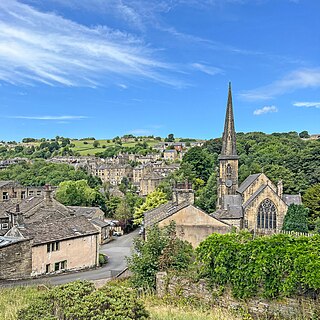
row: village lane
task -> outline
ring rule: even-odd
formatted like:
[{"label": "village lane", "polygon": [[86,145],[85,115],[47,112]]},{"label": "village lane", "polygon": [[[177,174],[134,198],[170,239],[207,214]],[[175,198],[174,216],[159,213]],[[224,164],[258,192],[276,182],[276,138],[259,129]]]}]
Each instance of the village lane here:
[{"label": "village lane", "polygon": [[100,253],[106,254],[109,258],[108,262],[105,266],[85,271],[73,272],[34,279],[10,281],[0,281],[0,287],[9,287],[15,286],[36,285],[40,284],[51,285],[56,285],[70,282],[78,280],[98,280],[112,278],[118,274],[126,268],[126,257],[130,255],[133,243],[133,239],[138,235],[138,230],[130,233],[116,238],[112,241],[100,247]]}]

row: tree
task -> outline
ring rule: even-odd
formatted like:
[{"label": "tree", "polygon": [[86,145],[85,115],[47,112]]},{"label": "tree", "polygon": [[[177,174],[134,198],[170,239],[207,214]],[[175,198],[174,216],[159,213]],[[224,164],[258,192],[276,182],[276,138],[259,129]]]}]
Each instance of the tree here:
[{"label": "tree", "polygon": [[303,131],[299,133],[299,137],[302,138],[309,138],[310,136],[308,132],[309,131]]},{"label": "tree", "polygon": [[158,271],[162,271],[175,270],[179,271],[187,269],[194,259],[194,254],[191,244],[178,238],[176,234],[175,225],[172,221],[171,224],[161,229],[156,225],[148,230],[148,235],[146,240],[137,237],[134,241],[134,254],[129,258],[127,258],[129,270],[134,274],[131,279],[133,286],[139,288],[155,288],[155,276]]},{"label": "tree", "polygon": [[136,209],[133,216],[134,218],[134,223],[137,224],[141,224],[143,220],[143,218],[144,212],[148,211],[157,207],[167,202],[168,201],[165,193],[159,190],[155,190],[147,196],[145,202]]},{"label": "tree", "polygon": [[198,199],[196,199],[195,204],[208,213],[210,213],[214,212],[216,208],[217,196],[217,175],[215,171],[210,177],[208,181],[206,186],[198,193],[200,193]]},{"label": "tree", "polygon": [[320,183],[319,183],[312,186],[307,189],[303,196],[303,201],[304,205],[310,209],[309,217],[311,223],[315,223],[313,222],[318,218],[320,218]]},{"label": "tree", "polygon": [[309,210],[302,205],[291,204],[288,208],[287,212],[285,216],[282,229],[286,231],[307,232],[308,232],[308,212]]},{"label": "tree", "polygon": [[86,180],[79,180],[77,181],[65,181],[60,183],[58,188],[56,192],[56,199],[65,205],[72,206],[96,206],[101,205],[103,201],[103,197],[97,190],[90,188]]},{"label": "tree", "polygon": [[184,163],[187,163],[191,165],[192,171],[195,175],[195,177],[199,178],[206,182],[207,182],[210,176],[213,171],[213,167],[214,161],[213,157],[204,149],[200,147],[194,147],[190,149],[189,149],[187,153],[184,155],[182,162],[182,167]]},{"label": "tree", "polygon": [[174,142],[175,141],[174,134],[170,133],[170,135],[169,133],[167,138],[165,138],[165,142]]},{"label": "tree", "polygon": [[93,146],[94,148],[98,148],[100,144],[99,141],[95,140],[94,139]]}]

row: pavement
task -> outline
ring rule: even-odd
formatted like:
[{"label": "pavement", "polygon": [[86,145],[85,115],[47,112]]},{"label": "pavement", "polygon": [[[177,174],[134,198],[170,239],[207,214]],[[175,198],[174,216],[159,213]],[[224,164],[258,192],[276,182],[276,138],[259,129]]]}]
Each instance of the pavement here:
[{"label": "pavement", "polygon": [[138,230],[130,233],[116,238],[112,241],[100,247],[100,253],[106,254],[109,258],[108,263],[104,266],[84,271],[72,272],[68,272],[61,274],[33,279],[9,281],[0,281],[0,287],[22,286],[43,284],[48,285],[57,285],[78,280],[96,280],[112,278],[125,269],[127,265],[126,261],[126,257],[131,255],[131,252],[133,244],[133,240],[138,234]]}]

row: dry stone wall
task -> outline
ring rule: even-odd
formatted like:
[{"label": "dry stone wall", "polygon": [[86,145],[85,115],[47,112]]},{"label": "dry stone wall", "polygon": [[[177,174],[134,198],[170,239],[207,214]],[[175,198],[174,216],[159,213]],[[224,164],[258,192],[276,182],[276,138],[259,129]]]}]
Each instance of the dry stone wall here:
[{"label": "dry stone wall", "polygon": [[165,272],[158,272],[156,280],[156,288],[158,297],[170,296],[177,299],[182,298],[186,298],[193,301],[197,301],[214,306],[219,306],[230,310],[242,310],[249,313],[255,319],[279,319],[300,319],[309,320],[320,319],[320,301],[319,297],[309,298],[305,297],[289,298],[284,298],[280,300],[273,300],[271,301],[257,298],[246,300],[238,300],[232,297],[230,293],[226,292],[222,294],[217,290],[210,290],[205,280],[201,280],[196,282],[186,277],[180,277],[169,275]]}]

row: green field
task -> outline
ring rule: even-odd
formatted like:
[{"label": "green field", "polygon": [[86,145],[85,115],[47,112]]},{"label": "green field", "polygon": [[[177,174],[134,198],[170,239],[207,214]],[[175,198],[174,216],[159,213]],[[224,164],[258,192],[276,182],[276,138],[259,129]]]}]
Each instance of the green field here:
[{"label": "green field", "polygon": [[[73,151],[78,152],[82,155],[94,155],[99,152],[103,152],[104,148],[101,147],[104,145],[108,148],[108,147],[112,147],[116,145],[112,140],[108,140],[104,139],[100,140],[96,139],[98,140],[87,140],[83,141],[77,140],[71,140],[71,143],[75,145],[76,146],[72,148]],[[122,146],[127,147],[134,147],[138,142],[134,141],[132,142],[124,142],[123,141]],[[142,142],[146,141],[149,146],[153,146],[159,143],[159,141],[151,140],[143,140]],[[98,141],[100,145],[99,146],[98,148],[94,148],[93,145],[94,141]]]}]

